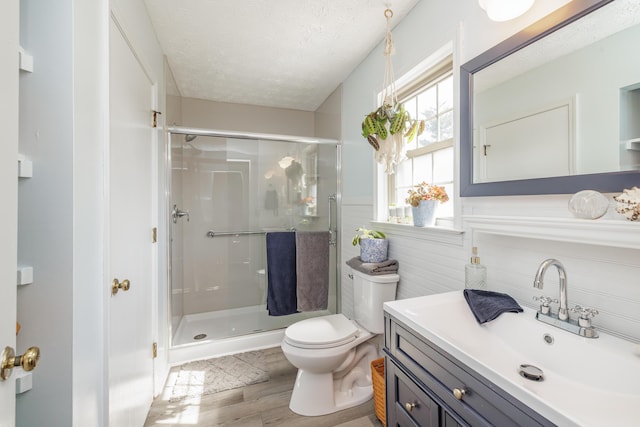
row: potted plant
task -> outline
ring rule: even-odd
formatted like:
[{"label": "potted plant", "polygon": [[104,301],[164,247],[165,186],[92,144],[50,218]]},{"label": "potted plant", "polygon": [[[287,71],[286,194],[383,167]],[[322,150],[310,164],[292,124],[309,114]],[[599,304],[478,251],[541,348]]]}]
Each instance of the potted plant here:
[{"label": "potted plant", "polygon": [[414,226],[422,227],[427,226],[434,226],[436,217],[436,210],[439,203],[443,203],[450,200],[444,188],[444,187],[433,185],[423,182],[408,190],[409,195],[405,201],[412,206],[412,210]]},{"label": "potted plant", "polygon": [[376,151],[380,149],[380,143],[391,135],[399,134],[405,138],[410,143],[416,136],[421,134],[425,128],[425,122],[422,120],[412,120],[410,114],[405,109],[403,104],[399,103],[393,105],[386,103],[374,111],[366,115],[362,123],[362,135]]},{"label": "potted plant", "polygon": [[362,123],[362,135],[375,150],[375,158],[377,162],[385,165],[385,173],[394,174],[397,165],[402,159],[404,152],[404,139],[408,143],[425,130],[426,124],[424,120],[413,119],[402,103],[398,101],[392,62],[391,58],[395,51],[391,29],[391,20],[393,13],[392,9],[387,9],[383,12],[387,22],[387,29],[384,44],[385,67],[384,71],[383,90],[380,98],[381,102],[375,110],[366,115]]},{"label": "potted plant", "polygon": [[352,240],[353,246],[360,245],[360,257],[363,262],[382,262],[387,260],[388,246],[388,241],[384,233],[376,230],[371,230],[361,227],[356,229],[356,233]]}]

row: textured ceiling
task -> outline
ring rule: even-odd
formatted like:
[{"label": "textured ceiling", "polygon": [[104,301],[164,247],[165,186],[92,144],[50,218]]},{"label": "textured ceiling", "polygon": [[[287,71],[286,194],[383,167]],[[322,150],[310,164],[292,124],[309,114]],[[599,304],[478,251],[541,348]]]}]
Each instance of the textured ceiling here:
[{"label": "textured ceiling", "polygon": [[391,25],[396,25],[419,0],[396,0],[392,2],[381,0],[144,0],[161,46],[167,56],[181,96],[217,101],[314,111],[384,37],[386,25],[384,10],[389,4],[394,13]]}]

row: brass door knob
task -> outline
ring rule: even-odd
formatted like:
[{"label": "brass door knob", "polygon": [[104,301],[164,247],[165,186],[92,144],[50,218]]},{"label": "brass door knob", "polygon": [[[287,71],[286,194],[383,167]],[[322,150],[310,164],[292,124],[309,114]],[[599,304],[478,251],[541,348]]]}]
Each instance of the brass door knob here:
[{"label": "brass door knob", "polygon": [[112,295],[116,295],[121,288],[124,291],[128,291],[130,288],[130,282],[127,278],[121,282],[116,278],[114,278],[112,284]]},{"label": "brass door knob", "polygon": [[415,403],[411,403],[407,402],[409,403],[405,403],[405,407],[408,412],[411,412],[416,406],[416,404]]},{"label": "brass door knob", "polygon": [[461,400],[462,400],[466,393],[466,390],[463,388],[454,388],[453,390],[453,394],[456,399]]},{"label": "brass door knob", "polygon": [[21,366],[26,371],[30,371],[36,368],[40,355],[40,349],[37,347],[31,347],[27,349],[23,355],[15,356],[15,350],[11,347],[7,346],[2,353],[0,360],[0,379],[5,380],[11,376],[14,367]]}]

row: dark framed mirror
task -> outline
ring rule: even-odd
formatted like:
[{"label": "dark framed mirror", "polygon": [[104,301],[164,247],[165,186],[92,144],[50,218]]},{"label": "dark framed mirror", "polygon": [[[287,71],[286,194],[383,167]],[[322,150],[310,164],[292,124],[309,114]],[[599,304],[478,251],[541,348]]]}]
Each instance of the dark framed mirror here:
[{"label": "dark framed mirror", "polygon": [[584,189],[591,189],[603,192],[617,192],[640,184],[640,59],[634,59],[640,31],[640,2],[629,0],[574,0],[461,66],[460,71],[460,193],[462,197],[512,195],[571,194]]}]

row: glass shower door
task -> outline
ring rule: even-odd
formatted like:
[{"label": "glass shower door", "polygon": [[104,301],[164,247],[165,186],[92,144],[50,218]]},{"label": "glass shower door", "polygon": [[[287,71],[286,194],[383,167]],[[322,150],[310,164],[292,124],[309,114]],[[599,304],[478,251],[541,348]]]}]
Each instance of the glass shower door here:
[{"label": "glass shower door", "polygon": [[174,321],[174,345],[201,339],[219,339],[281,328],[303,318],[336,311],[336,248],[331,246],[329,310],[322,312],[299,313],[289,316],[270,317],[266,310],[267,282],[265,234],[270,231],[299,230],[329,230],[329,196],[335,194],[337,188],[336,145],[324,145],[282,141],[227,138],[220,137],[173,135],[172,200],[181,210],[189,213],[188,221],[182,216],[173,227],[172,262],[172,310]]}]

